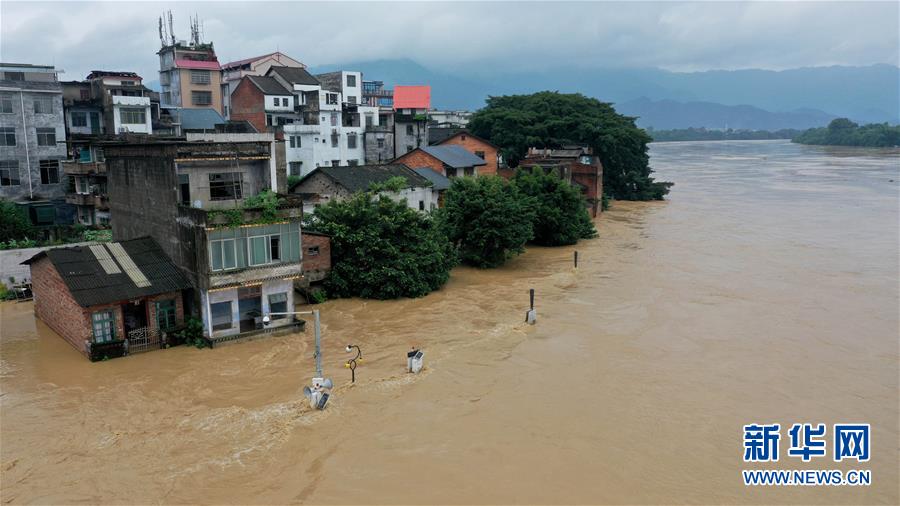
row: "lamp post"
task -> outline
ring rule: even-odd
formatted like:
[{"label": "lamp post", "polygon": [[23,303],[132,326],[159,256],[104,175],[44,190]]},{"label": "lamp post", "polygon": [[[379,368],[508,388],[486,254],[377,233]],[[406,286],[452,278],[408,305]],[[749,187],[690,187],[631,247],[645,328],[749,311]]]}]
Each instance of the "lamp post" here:
[{"label": "lamp post", "polygon": [[361,349],[358,345],[348,344],[345,349],[349,354],[354,348],[357,350],[357,355],[346,363],[346,367],[350,368],[352,375],[352,383],[355,383],[355,369],[357,365],[357,361],[361,361]]},{"label": "lamp post", "polygon": [[314,319],[315,343],[315,351],[314,353],[316,370],[315,375],[312,379],[312,385],[304,387],[304,395],[310,399],[311,406],[317,409],[323,409],[328,399],[329,394],[323,390],[333,388],[333,383],[330,378],[323,378],[321,350],[321,339],[320,316],[319,310],[313,310],[311,311],[289,312],[276,312],[264,314],[263,319],[264,326],[270,325],[272,316],[305,315],[313,315]]}]

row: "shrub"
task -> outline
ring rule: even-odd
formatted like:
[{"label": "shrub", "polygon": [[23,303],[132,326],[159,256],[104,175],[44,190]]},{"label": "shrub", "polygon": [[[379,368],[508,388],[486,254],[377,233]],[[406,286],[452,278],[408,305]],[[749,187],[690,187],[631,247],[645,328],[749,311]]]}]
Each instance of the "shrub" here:
[{"label": "shrub", "polygon": [[534,201],[533,242],[545,246],[574,245],[579,239],[596,237],[596,230],[586,208],[584,198],[580,190],[561,179],[554,173],[545,173],[539,166],[529,170],[518,170],[511,181],[522,194],[532,197]]}]

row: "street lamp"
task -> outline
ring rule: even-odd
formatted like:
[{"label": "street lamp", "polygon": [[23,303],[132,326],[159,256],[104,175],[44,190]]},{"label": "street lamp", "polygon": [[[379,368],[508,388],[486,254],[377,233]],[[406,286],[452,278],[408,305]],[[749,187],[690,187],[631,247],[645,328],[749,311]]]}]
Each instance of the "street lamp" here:
[{"label": "street lamp", "polygon": [[362,362],[361,355],[361,348],[357,345],[348,344],[344,350],[349,353],[355,348],[357,351],[357,356],[345,363],[345,367],[350,368],[352,375],[352,383],[355,383],[355,370],[357,366],[357,361]]},{"label": "street lamp", "polygon": [[304,395],[310,400],[311,407],[318,409],[324,409],[325,405],[328,401],[329,395],[325,390],[333,388],[333,383],[331,379],[323,377],[322,366],[320,316],[319,310],[311,310],[313,311],[290,312],[276,312],[264,314],[262,321],[266,327],[271,323],[271,316],[304,315],[314,315],[315,343],[315,361],[316,368],[315,375],[312,379],[311,386],[305,386],[303,390]]}]

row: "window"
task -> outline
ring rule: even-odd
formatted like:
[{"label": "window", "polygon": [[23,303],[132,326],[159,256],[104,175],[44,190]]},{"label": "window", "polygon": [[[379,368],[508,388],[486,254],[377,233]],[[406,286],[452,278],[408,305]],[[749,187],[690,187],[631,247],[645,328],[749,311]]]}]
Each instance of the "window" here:
[{"label": "window", "polygon": [[485,152],[483,151],[475,151],[474,154],[478,157],[484,160],[485,158]]},{"label": "window", "polygon": [[135,81],[121,81],[121,85],[126,86],[133,86],[135,85]]},{"label": "window", "polygon": [[347,75],[346,78],[347,83],[347,87],[356,87],[357,85],[356,75]]},{"label": "window", "polygon": [[457,170],[456,168],[448,167],[446,170],[446,177],[450,178],[451,177],[455,177],[457,174]]},{"label": "window", "polygon": [[300,176],[302,171],[302,161],[295,161],[293,162],[289,162],[290,175],[295,176]]},{"label": "window", "polygon": [[177,323],[176,316],[176,302],[173,298],[167,300],[157,301],[155,304],[157,329],[163,331],[170,330],[176,327]]},{"label": "window", "polygon": [[199,105],[203,106],[207,105],[211,105],[212,101],[212,91],[191,91],[193,105]]},{"label": "window", "polygon": [[231,300],[225,302],[214,303],[210,304],[210,308],[212,328],[213,331],[231,329],[233,325],[232,322]]},{"label": "window", "polygon": [[331,160],[331,163],[332,167],[339,167],[340,165],[340,160]]},{"label": "window", "polygon": [[385,139],[383,138],[378,138],[377,141],[377,147],[380,148],[384,148],[385,146]]},{"label": "window", "polygon": [[406,134],[409,135],[414,135],[414,130],[413,125],[409,124],[407,124],[406,127]]},{"label": "window", "polygon": [[210,72],[206,70],[191,70],[191,84],[210,84]]},{"label": "window", "polygon": [[348,104],[355,105],[357,104],[357,97],[354,95],[350,95],[352,96],[348,96],[347,99]]},{"label": "window", "polygon": [[[284,313],[288,311],[287,296],[287,292],[271,294],[268,296],[269,304],[269,311],[272,313]],[[271,319],[279,319],[286,318],[287,315],[273,315]]]},{"label": "window", "polygon": [[270,249],[270,253],[271,261],[275,262],[281,260],[280,239],[280,235],[273,235],[269,237]]},{"label": "window", "polygon": [[292,124],[294,119],[290,118],[282,117],[278,116],[280,117],[276,117],[276,124],[280,126],[282,126],[286,124]]},{"label": "window", "polygon": [[290,140],[289,138],[291,148],[300,148],[301,146],[301,136],[290,136]]},{"label": "window", "polygon": [[370,127],[374,125],[374,114],[372,113],[366,113],[365,116],[365,125],[366,127]]},{"label": "window", "polygon": [[37,138],[37,142],[39,146],[56,146],[56,133],[54,128],[36,128]]},{"label": "window", "polygon": [[0,162],[0,186],[15,186],[20,184],[19,175],[18,160],[4,160]]},{"label": "window", "polygon": [[41,180],[41,184],[55,184],[59,183],[59,160],[40,160],[39,165]]},{"label": "window", "polygon": [[16,146],[16,135],[14,127],[0,127],[0,146]]},{"label": "window", "polygon": [[77,177],[76,180],[76,193],[85,194],[89,194],[90,190],[89,177]]},{"label": "window", "polygon": [[335,93],[326,93],[326,104],[331,105],[336,105],[338,102],[338,95]]},{"label": "window", "polygon": [[189,174],[178,174],[179,190],[179,199],[181,205],[190,206],[191,202],[190,193]]},{"label": "window", "polygon": [[120,122],[123,124],[137,124],[142,125],[146,123],[146,112],[144,108],[123,108],[119,110],[120,118]]},{"label": "window", "polygon": [[281,257],[281,239],[280,235],[268,235],[264,236],[249,237],[249,250],[250,265],[260,265],[280,261]]},{"label": "window", "polygon": [[102,343],[111,341],[115,339],[116,326],[113,310],[108,310],[92,313],[93,342],[98,343]]},{"label": "window", "polygon": [[80,99],[84,101],[90,100],[90,90],[86,89],[80,89],[79,91]]},{"label": "window", "polygon": [[5,78],[12,81],[24,81],[24,73],[22,72],[5,72]]},{"label": "window", "polygon": [[424,211],[425,209],[425,204],[424,200],[419,200],[419,209],[420,211]]},{"label": "window", "polygon": [[319,254],[319,246],[314,246],[312,247],[308,247],[306,251],[307,256],[318,256]]},{"label": "window", "polygon": [[580,157],[580,163],[583,164],[587,165],[591,165],[592,161],[592,157],[589,155],[584,155]]},{"label": "window", "polygon": [[214,271],[233,269],[237,267],[236,260],[236,243],[234,239],[225,239],[221,240],[213,240],[209,241],[211,270]]},{"label": "window", "polygon": [[242,174],[238,172],[234,173],[223,173],[209,174],[210,188],[210,200],[234,200],[242,198]]},{"label": "window", "polygon": [[10,95],[0,95],[0,113],[13,113],[12,98]]},{"label": "window", "polygon": [[336,112],[332,112],[331,115],[331,126],[337,126],[338,120],[338,115]]},{"label": "window", "polygon": [[337,148],[339,144],[339,137],[337,133],[331,135],[331,145],[333,148]]},{"label": "window", "polygon": [[71,112],[71,123],[72,127],[87,127],[87,114],[84,112]]},{"label": "window", "polygon": [[415,148],[415,147],[411,145],[407,145],[406,148],[406,152],[410,152],[414,150]]},{"label": "window", "polygon": [[349,133],[347,136],[347,145],[348,149],[356,149],[357,147],[357,137],[356,133]]},{"label": "window", "polygon": [[352,160],[348,160],[347,164],[349,165],[347,166],[358,166],[359,164],[359,160],[353,159]]},{"label": "window", "polygon": [[38,97],[33,100],[34,113],[39,114],[53,114],[53,100],[49,97]]},{"label": "window", "polygon": [[280,106],[281,102],[281,99],[277,97],[273,99],[274,105],[275,106],[277,107]]},{"label": "window", "polygon": [[272,115],[268,114],[266,116],[266,125],[268,126],[272,126],[273,124]]}]

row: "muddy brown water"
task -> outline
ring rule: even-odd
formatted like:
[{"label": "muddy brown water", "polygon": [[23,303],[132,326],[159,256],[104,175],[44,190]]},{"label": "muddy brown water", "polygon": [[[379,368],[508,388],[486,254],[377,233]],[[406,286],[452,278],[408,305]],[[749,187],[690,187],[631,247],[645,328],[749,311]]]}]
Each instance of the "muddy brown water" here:
[{"label": "muddy brown water", "polygon": [[[3,503],[816,503],[898,503],[898,419],[900,355],[898,327],[898,152],[815,148],[777,142],[653,144],[651,157],[660,177],[678,183],[667,203],[618,203],[597,222],[600,238],[567,248],[535,248],[497,270],[456,269],[445,288],[422,299],[393,301],[338,300],[322,304],[325,372],[338,383],[326,411],[310,411],[300,392],[313,373],[310,333],[271,338],[207,350],[177,348],[91,364],[33,316],[31,304],[0,304],[0,497]],[[805,464],[793,458],[754,467],[742,463],[742,425],[755,422],[871,423],[872,461],[855,465],[827,460]],[[741,468],[870,468],[871,487],[744,488],[739,476]],[[405,353],[411,345],[424,348],[426,369],[418,376],[404,374]],[[364,357],[352,386],[343,347],[359,343]],[[529,287],[537,290],[538,325],[523,325]],[[580,268],[572,269],[573,250],[580,251]]]}]

